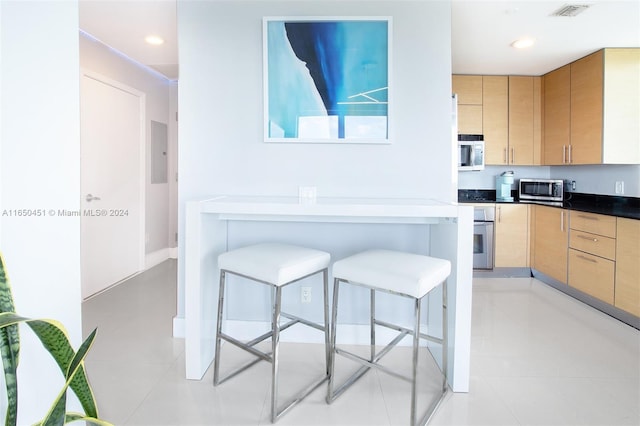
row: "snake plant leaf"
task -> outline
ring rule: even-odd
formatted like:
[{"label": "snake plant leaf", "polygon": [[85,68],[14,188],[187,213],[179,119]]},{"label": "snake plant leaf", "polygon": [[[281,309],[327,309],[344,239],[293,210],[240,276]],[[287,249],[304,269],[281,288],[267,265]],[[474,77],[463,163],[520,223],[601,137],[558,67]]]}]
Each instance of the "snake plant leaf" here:
[{"label": "snake plant leaf", "polygon": [[66,410],[66,396],[67,390],[77,373],[83,370],[83,362],[95,338],[97,330],[94,330],[81,345],[71,360],[65,376],[66,378],[66,382],[63,388],[60,392],[54,404],[41,423],[44,426],[56,426],[64,423]]},{"label": "snake plant leaf", "polygon": [[[76,352],[72,348],[64,328],[59,322],[52,320],[30,320],[27,323],[35,333],[41,341],[43,345],[51,354],[59,366],[64,375],[68,378],[70,369],[78,371],[71,376],[70,386],[79,399],[84,411],[88,416],[98,418],[98,413],[96,401],[85,372],[84,365],[82,362],[76,366],[73,361],[77,356]],[[80,347],[82,348],[88,342],[89,348],[93,341],[97,330],[94,330]]]},{"label": "snake plant leaf", "polygon": [[65,419],[65,424],[70,423],[76,421],[83,421],[89,424],[100,426],[113,426],[112,424],[106,421],[97,418],[89,417],[79,413],[67,413]]},{"label": "snake plant leaf", "polygon": [[[17,422],[17,399],[18,395],[17,378],[17,369],[19,361],[19,354],[20,346],[18,325],[13,325],[0,329],[0,355],[2,359],[5,379],[7,398],[7,409],[5,420],[5,425],[15,425]],[[14,312],[15,310],[12,293],[8,276],[5,269],[5,263],[2,254],[0,254],[0,312]]]},{"label": "snake plant leaf", "polygon": [[[97,407],[94,396],[85,374],[83,360],[95,337],[97,330],[93,331],[82,344],[77,354],[71,347],[65,329],[57,320],[34,320],[10,313],[0,313],[0,328],[5,328],[23,322],[29,325],[44,346],[51,354],[61,369],[67,379],[62,397],[58,398],[51,411],[57,422],[52,424],[62,424],[66,407],[66,390],[69,385],[80,401],[88,417],[98,418]],[[15,423],[5,423],[14,425]]]}]

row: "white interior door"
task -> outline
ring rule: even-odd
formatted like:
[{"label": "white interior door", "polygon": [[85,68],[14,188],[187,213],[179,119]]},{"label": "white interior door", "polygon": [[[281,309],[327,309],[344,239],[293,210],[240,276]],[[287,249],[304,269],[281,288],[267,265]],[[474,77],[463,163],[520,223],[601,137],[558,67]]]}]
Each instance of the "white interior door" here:
[{"label": "white interior door", "polygon": [[82,297],[86,298],[144,269],[144,94],[120,84],[89,73],[83,73],[81,84],[81,155],[82,217],[81,221]]}]

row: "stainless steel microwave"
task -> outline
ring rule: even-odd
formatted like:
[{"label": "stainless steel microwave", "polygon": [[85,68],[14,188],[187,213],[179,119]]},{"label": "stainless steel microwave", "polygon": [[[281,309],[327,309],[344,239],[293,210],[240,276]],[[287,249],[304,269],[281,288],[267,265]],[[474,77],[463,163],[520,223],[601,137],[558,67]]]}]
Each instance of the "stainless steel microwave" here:
[{"label": "stainless steel microwave", "polygon": [[484,142],[483,135],[476,135],[458,134],[458,170],[463,171],[469,171],[484,170],[485,166],[485,160],[484,151],[485,147]]},{"label": "stainless steel microwave", "polygon": [[530,179],[524,178],[519,180],[519,200],[524,201],[531,200],[535,201],[562,202],[564,198],[564,180],[540,179]]}]

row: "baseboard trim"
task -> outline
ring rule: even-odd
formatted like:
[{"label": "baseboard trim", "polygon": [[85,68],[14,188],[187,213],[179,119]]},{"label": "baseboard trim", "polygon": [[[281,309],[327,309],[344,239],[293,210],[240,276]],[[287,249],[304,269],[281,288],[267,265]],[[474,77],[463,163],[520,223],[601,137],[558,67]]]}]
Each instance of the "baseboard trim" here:
[{"label": "baseboard trim", "polygon": [[185,321],[184,317],[180,317],[176,316],[173,319],[173,337],[176,338],[185,338],[186,333],[185,332],[186,328],[185,325]]},{"label": "baseboard trim", "polygon": [[169,250],[169,257],[172,259],[177,259],[178,257],[178,247],[170,247]]},{"label": "baseboard trim", "polygon": [[153,267],[158,265],[171,257],[171,253],[169,248],[165,248],[151,253],[147,253],[145,257],[145,270],[151,269]]}]

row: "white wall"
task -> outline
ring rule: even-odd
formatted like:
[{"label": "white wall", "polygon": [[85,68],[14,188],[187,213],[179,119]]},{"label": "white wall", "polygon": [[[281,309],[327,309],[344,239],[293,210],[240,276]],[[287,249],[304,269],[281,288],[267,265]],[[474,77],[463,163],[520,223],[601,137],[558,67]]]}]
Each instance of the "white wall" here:
[{"label": "white wall", "polygon": [[[178,1],[179,53],[180,57],[179,196],[180,237],[184,235],[184,205],[187,200],[218,194],[297,195],[299,185],[315,185],[319,196],[424,197],[453,201],[456,187],[451,172],[453,149],[451,141],[451,48],[450,1],[226,1],[200,2]],[[305,144],[267,144],[263,142],[262,20],[263,16],[391,16],[393,21],[391,90],[392,100],[392,143],[387,145]],[[184,314],[184,294],[183,271],[179,262],[178,317]],[[180,254],[183,259],[183,240],[180,239]]]},{"label": "white wall", "polygon": [[[80,208],[79,62],[78,51],[78,4],[73,0],[32,2],[2,0],[0,4],[0,100],[0,177],[0,249],[4,254],[13,289],[17,311],[24,316],[59,319],[66,327],[76,349],[81,342],[80,249],[80,223],[77,217],[58,217],[50,212],[60,209],[75,210]],[[20,398],[18,424],[31,424],[42,418],[62,386],[62,376],[58,368],[28,327],[21,327],[22,350],[18,373]],[[16,217],[13,212],[20,209],[43,210],[44,216]],[[78,412],[78,404],[73,404],[72,409]]]},{"label": "white wall", "polygon": [[[163,184],[150,184],[150,121],[154,121],[167,124],[171,130],[175,120],[175,114],[169,113],[175,106],[177,99],[173,98],[174,107],[171,107],[172,98],[170,94],[171,86],[177,84],[171,82],[162,75],[131,60],[125,56],[101,43],[85,33],[80,33],[80,65],[83,69],[92,71],[146,93],[146,154],[146,212],[145,223],[147,240],[145,252],[149,254],[161,252],[168,256],[168,248],[175,246],[174,234],[170,231],[176,227],[170,221],[171,202],[170,195],[171,175],[168,182]],[[170,169],[175,170],[177,161],[175,156],[176,134],[169,130],[169,146],[175,148],[169,150]],[[114,164],[114,169],[119,166]]]},{"label": "white wall", "polygon": [[624,181],[624,196],[629,197],[640,197],[640,165],[576,165],[574,166],[561,166],[551,167],[551,178],[556,179],[567,179],[576,181],[576,188],[575,192],[592,194],[615,195],[615,181]]}]

